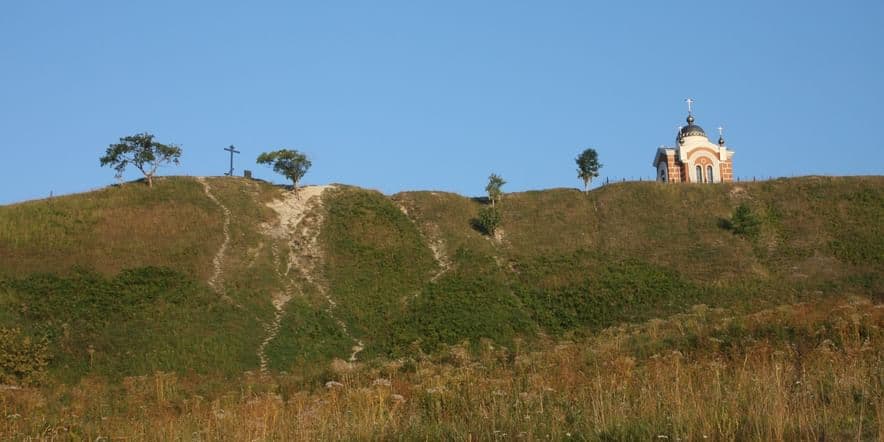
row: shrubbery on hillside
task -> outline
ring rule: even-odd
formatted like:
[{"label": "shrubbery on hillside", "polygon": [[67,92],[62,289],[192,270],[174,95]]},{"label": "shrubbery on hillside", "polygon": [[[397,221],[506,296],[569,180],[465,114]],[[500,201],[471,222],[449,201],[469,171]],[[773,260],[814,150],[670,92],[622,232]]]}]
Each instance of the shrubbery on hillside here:
[{"label": "shrubbery on hillside", "polygon": [[[65,379],[74,380],[87,373],[102,374],[112,378],[162,371],[190,369],[199,371],[232,374],[253,365],[255,343],[248,340],[260,332],[232,333],[243,321],[235,307],[222,301],[204,286],[177,271],[164,268],[146,267],[126,270],[112,279],[82,268],[66,276],[42,274],[0,281],[0,309],[5,311],[1,323],[23,324],[27,330],[49,338],[47,349],[52,355],[51,371]],[[34,360],[43,360],[42,353],[37,352]],[[30,351],[43,351],[43,346]]]},{"label": "shrubbery on hillside", "polygon": [[492,236],[494,235],[501,222],[501,212],[495,207],[491,206],[487,206],[480,209],[477,217],[473,222],[476,227],[484,234]]},{"label": "shrubbery on hillside", "polygon": [[24,335],[19,328],[6,328],[0,327],[0,384],[25,385],[39,384],[45,379],[50,358],[48,337],[37,338]]},{"label": "shrubbery on hillside", "polygon": [[410,301],[410,308],[390,327],[393,333],[391,346],[393,354],[408,355],[412,349],[411,344],[417,343],[424,352],[432,353],[447,345],[455,344],[465,340],[476,342],[485,337],[501,344],[509,344],[515,336],[532,336],[537,330],[518,298],[513,295],[506,282],[492,275],[483,275],[467,271],[453,273],[428,286]]},{"label": "shrubbery on hillside", "polygon": [[542,256],[520,263],[518,282],[514,289],[534,318],[543,329],[559,333],[577,328],[599,329],[616,323],[646,320],[656,316],[679,312],[699,299],[702,291],[699,287],[686,281],[676,272],[636,260],[623,260],[583,250],[579,250],[573,254],[556,256]]},{"label": "shrubbery on hillside", "polygon": [[729,220],[725,220],[723,224],[725,228],[730,230],[737,235],[753,238],[759,234],[761,222],[747,204],[740,204],[734,211]]}]

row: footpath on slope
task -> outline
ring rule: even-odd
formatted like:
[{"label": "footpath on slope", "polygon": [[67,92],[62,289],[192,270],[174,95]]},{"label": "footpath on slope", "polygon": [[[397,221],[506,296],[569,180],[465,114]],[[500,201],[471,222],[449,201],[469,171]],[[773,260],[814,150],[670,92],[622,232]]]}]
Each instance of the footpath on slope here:
[{"label": "footpath on slope", "polygon": [[430,280],[434,282],[450,270],[452,266],[451,262],[446,253],[446,246],[436,225],[431,223],[420,223],[411,215],[408,209],[403,202],[394,200],[394,202],[403,214],[417,227],[419,232],[425,238],[439,269],[432,275]]},{"label": "footpath on slope", "polygon": [[220,207],[223,213],[223,241],[218,251],[213,258],[213,272],[207,282],[210,287],[226,301],[232,303],[233,301],[226,293],[224,289],[222,275],[223,277],[223,266],[225,254],[230,242],[230,222],[231,214],[230,210],[217,199],[213,194],[211,190],[211,186],[205,177],[197,177],[197,181],[201,183],[204,189],[206,196],[218,206]]},{"label": "footpath on slope", "polygon": [[[321,211],[322,193],[333,186],[305,186],[294,192],[286,192],[282,198],[266,204],[278,214],[278,223],[264,226],[264,233],[272,239],[271,250],[274,262],[274,269],[282,287],[281,291],[273,293],[272,300],[275,311],[273,321],[266,326],[267,335],[258,348],[261,371],[267,373],[269,366],[269,362],[265,349],[277,336],[286,305],[298,290],[296,274],[319,291],[327,302],[326,312],[354,343],[349,361],[356,361],[358,353],[364,348],[363,342],[353,337],[350,333],[346,324],[335,315],[336,303],[328,293],[326,288],[315,276],[320,268],[322,255],[318,242],[322,221]],[[279,243],[285,244],[284,252],[280,250]]]}]

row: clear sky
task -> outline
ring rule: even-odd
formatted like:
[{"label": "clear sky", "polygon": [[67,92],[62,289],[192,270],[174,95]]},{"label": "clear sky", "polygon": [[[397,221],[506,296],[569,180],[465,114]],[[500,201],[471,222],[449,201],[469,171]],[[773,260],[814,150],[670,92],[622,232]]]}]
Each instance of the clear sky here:
[{"label": "clear sky", "polygon": [[184,148],[181,167],[165,169],[161,174],[220,175],[228,169],[228,155],[221,149],[233,143],[243,153],[236,158],[237,173],[248,167],[259,177],[284,182],[265,167],[253,163],[259,152],[286,147],[303,151],[314,161],[304,183],[341,182],[391,192],[429,188],[478,196],[492,171],[507,179],[506,191],[580,186],[573,159],[586,146],[598,149],[603,177],[653,178],[652,158],[659,144],[672,144],[686,113],[684,97],[694,97],[697,121],[712,138],[721,123],[728,143],[734,150],[737,176],[884,174],[884,3],[880,1],[704,1],[700,2],[628,1],[318,1],[0,1],[0,15],[0,204],[97,188],[114,182],[112,168],[100,168],[98,159],[119,137],[145,131]]}]

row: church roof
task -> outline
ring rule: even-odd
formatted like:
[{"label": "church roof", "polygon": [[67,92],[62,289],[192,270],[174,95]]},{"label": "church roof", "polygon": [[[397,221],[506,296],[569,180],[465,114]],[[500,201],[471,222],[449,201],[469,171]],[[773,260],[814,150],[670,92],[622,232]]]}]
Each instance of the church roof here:
[{"label": "church roof", "polygon": [[658,163],[665,160],[667,158],[668,152],[672,152],[674,155],[675,149],[668,147],[664,146],[660,146],[657,150],[652,165],[653,167],[657,167]]},{"label": "church roof", "polygon": [[679,139],[690,136],[706,136],[704,130],[699,126],[694,124],[694,117],[689,114],[686,120],[688,125],[681,128],[676,138]]}]

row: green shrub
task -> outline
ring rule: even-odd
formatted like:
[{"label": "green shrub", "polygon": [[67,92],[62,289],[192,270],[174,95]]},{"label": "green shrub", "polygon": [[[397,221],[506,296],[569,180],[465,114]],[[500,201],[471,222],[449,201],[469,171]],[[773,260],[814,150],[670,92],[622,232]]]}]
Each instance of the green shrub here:
[{"label": "green shrub", "polygon": [[48,338],[44,337],[37,339],[23,334],[19,328],[0,328],[0,384],[27,385],[39,384],[45,377],[50,358]]},{"label": "green shrub", "polygon": [[493,235],[495,231],[499,226],[501,222],[501,216],[500,212],[496,207],[490,206],[486,206],[479,210],[478,216],[474,223],[479,230],[488,235]]},{"label": "green shrub", "polygon": [[759,233],[761,221],[758,218],[746,204],[740,204],[734,211],[729,221],[726,225],[734,234],[747,237],[755,237]]}]

